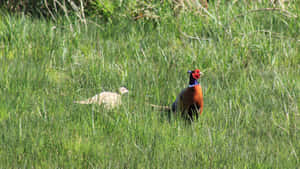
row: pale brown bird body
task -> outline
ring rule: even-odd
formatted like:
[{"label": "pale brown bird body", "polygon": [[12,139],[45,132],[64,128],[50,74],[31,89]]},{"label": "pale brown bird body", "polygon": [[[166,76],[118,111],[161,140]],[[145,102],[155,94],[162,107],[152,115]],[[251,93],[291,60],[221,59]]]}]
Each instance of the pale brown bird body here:
[{"label": "pale brown bird body", "polygon": [[105,108],[109,109],[114,108],[120,105],[121,103],[121,95],[127,93],[128,93],[128,91],[125,87],[121,87],[120,89],[119,87],[119,93],[111,92],[101,92],[101,93],[94,96],[88,99],[81,101],[76,101],[73,103],[84,104],[93,104],[104,105]]}]

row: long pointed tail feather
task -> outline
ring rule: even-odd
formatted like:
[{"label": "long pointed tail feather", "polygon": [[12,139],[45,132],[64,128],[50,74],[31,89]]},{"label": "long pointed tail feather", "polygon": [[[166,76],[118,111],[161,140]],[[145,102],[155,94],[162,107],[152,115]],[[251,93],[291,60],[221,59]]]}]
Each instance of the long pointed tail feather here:
[{"label": "long pointed tail feather", "polygon": [[162,111],[171,112],[171,107],[167,106],[163,106],[151,104],[149,104],[151,107],[157,110]]},{"label": "long pointed tail feather", "polygon": [[74,101],[74,103],[81,104],[92,104],[97,103],[100,101],[98,100],[102,98],[99,98],[99,95],[96,95],[88,99],[80,101]]},{"label": "long pointed tail feather", "polygon": [[93,103],[88,100],[84,100],[82,101],[75,101],[72,103],[81,104],[91,104]]}]

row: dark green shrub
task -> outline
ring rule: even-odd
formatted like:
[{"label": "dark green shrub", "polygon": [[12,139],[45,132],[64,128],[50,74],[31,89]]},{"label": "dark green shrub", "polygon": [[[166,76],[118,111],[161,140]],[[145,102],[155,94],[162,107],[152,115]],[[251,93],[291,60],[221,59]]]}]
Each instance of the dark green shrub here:
[{"label": "dark green shrub", "polygon": [[0,3],[1,7],[9,12],[21,12],[35,16],[54,17],[66,14],[70,15],[74,14],[78,15],[80,12],[81,16],[83,14],[90,16],[101,17],[105,20],[110,20],[113,18],[127,17],[132,18],[138,20],[138,19],[155,20],[155,21],[159,20],[161,16],[163,16],[171,11],[173,1],[147,0],[125,0],[127,1],[121,0],[2,0]]}]

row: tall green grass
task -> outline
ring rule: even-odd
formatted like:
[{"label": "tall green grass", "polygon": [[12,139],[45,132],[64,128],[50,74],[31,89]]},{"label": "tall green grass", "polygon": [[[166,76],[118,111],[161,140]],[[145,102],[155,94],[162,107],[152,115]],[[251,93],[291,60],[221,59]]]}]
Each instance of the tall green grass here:
[{"label": "tall green grass", "polygon": [[[242,3],[224,3],[215,8],[211,6],[209,10],[210,16],[196,16],[192,14],[183,13],[175,18],[170,15],[159,22],[126,20],[114,21],[109,24],[95,21],[85,26],[75,19],[70,23],[62,17],[55,22],[44,19],[36,19],[21,15],[0,14],[0,168],[7,168],[296,168],[300,166],[300,128],[299,99],[300,87],[299,18],[287,17],[280,11],[267,11],[249,12],[253,9]],[[173,116],[169,119],[167,113],[152,110],[147,103],[162,105],[170,105],[182,88],[186,87],[188,81],[187,70],[199,68],[206,74],[200,79],[204,92],[205,105],[203,114],[197,121],[187,126],[182,119]],[[113,110],[105,110],[102,106],[73,104],[73,101],[87,98],[103,91],[114,91],[121,86],[126,86],[131,92],[123,97],[123,106]],[[297,17],[300,13],[299,6],[295,3],[287,9]],[[268,7],[263,4],[254,9]]]}]

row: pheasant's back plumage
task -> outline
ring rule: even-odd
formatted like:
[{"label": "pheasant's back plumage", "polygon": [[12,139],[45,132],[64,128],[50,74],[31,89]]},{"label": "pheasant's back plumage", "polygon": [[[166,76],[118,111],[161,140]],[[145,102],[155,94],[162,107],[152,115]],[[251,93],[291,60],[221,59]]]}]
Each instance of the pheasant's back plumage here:
[{"label": "pheasant's back plumage", "polygon": [[127,93],[128,91],[126,88],[122,87],[118,90],[120,90],[120,94],[112,92],[101,92],[101,93],[94,96],[86,100],[80,101],[76,101],[73,103],[84,104],[93,104],[104,105],[104,107],[109,109],[120,105],[121,104],[121,93],[122,94]]},{"label": "pheasant's back plumage", "polygon": [[117,106],[120,105],[121,101],[121,95],[116,93],[110,92],[103,92],[101,93],[96,95],[86,100],[81,101],[77,101],[74,103],[83,104],[97,104],[102,105],[102,104],[107,108],[112,108]]}]

